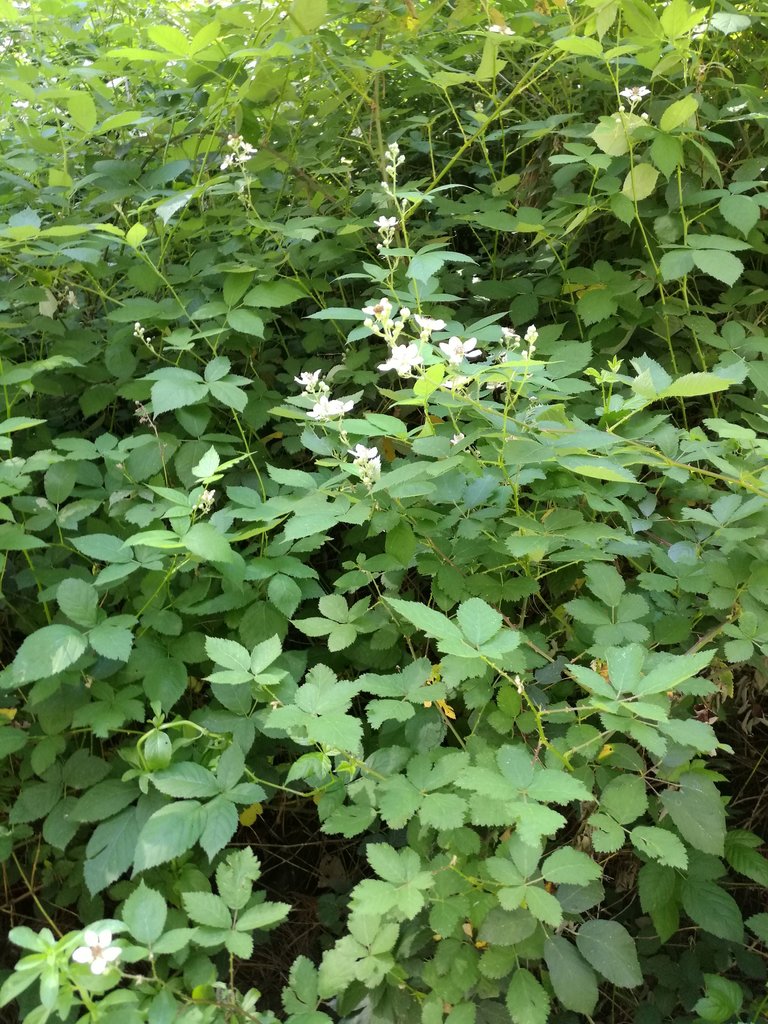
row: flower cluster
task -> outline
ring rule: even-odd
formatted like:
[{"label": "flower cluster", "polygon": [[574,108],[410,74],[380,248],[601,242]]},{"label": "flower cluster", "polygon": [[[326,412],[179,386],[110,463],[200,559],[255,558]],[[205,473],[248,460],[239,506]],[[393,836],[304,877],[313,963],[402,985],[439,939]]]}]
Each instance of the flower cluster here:
[{"label": "flower cluster", "polygon": [[395,142],[387,146],[385,153],[385,174],[394,182],[397,176],[397,168],[404,163],[405,157],[400,154],[400,149],[398,144]]},{"label": "flower cluster", "polygon": [[398,224],[398,218],[393,216],[389,217],[381,215],[374,223],[377,228],[382,240],[376,247],[380,250],[383,248],[389,248],[393,242],[395,230]]},{"label": "flower cluster", "polygon": [[96,975],[102,975],[113,962],[117,960],[121,952],[120,948],[112,945],[112,932],[106,929],[97,932],[87,928],[83,934],[84,945],[74,950],[72,958],[76,963],[89,965],[92,973]]},{"label": "flower cluster", "polygon": [[512,29],[505,25],[503,26],[496,24],[494,24],[488,27],[488,32],[512,36],[516,34]]},{"label": "flower cluster", "polygon": [[388,298],[382,297],[378,303],[363,308],[363,313],[367,315],[364,324],[371,332],[385,340],[389,345],[394,345],[405,326],[411,315],[411,311],[405,307],[401,307],[396,320],[392,315],[392,304]]},{"label": "flower cluster", "polygon": [[249,143],[245,142],[242,136],[238,135],[229,135],[227,141],[227,147],[232,151],[226,154],[220,166],[221,171],[226,171],[233,167],[239,167],[243,165],[256,154],[257,150]]},{"label": "flower cluster", "polygon": [[353,400],[345,399],[330,399],[330,388],[326,382],[321,379],[322,374],[321,370],[303,372],[293,380],[302,386],[302,394],[316,399],[314,406],[307,414],[309,418],[322,422],[340,417],[351,410],[355,404]]},{"label": "flower cluster", "polygon": [[203,515],[208,515],[213,507],[216,493],[214,489],[207,489],[202,491],[201,495],[193,507],[193,513],[198,511]]},{"label": "flower cluster", "polygon": [[353,465],[359,470],[362,481],[370,488],[381,476],[381,459],[377,447],[368,448],[361,444],[357,444],[354,449],[349,449],[349,454],[353,456]]}]

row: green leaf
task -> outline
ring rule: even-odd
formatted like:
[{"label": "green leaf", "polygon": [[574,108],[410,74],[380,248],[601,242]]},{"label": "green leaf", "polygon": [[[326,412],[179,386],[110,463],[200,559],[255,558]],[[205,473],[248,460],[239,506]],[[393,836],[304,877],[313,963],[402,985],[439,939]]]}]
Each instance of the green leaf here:
[{"label": "green leaf", "polygon": [[599,995],[596,977],[592,969],[585,961],[571,942],[562,936],[554,935],[546,940],[544,947],[544,957],[549,973],[551,983],[557,998],[565,1009],[590,1016],[596,1007]]},{"label": "green leaf", "polygon": [[616,921],[594,919],[584,922],[577,933],[576,943],[579,951],[589,964],[613,984],[619,987],[628,988],[636,987],[642,983],[642,976],[634,940],[624,927]]},{"label": "green leaf", "polygon": [[617,821],[622,824],[628,824],[644,813],[648,805],[646,786],[640,777],[631,775],[620,775],[612,780],[607,784],[600,797],[600,803],[601,809],[611,815]]},{"label": "green leaf", "polygon": [[226,538],[211,523],[201,522],[192,525],[181,539],[185,547],[193,554],[205,561],[224,563],[232,562],[235,557]]},{"label": "green leaf", "polygon": [[744,265],[740,259],[730,252],[714,249],[692,249],[691,253],[694,263],[699,269],[730,287],[735,283],[744,271]]},{"label": "green leaf", "polygon": [[113,778],[99,782],[86,791],[76,802],[70,814],[73,820],[79,822],[93,822],[104,821],[121,811],[135,800],[138,795],[137,787],[135,782],[127,782]]},{"label": "green leaf", "polygon": [[237,810],[233,802],[225,796],[219,796],[203,806],[201,814],[203,823],[199,841],[210,861],[225,847],[236,831],[238,826],[238,819]]},{"label": "green leaf", "polygon": [[67,100],[67,106],[73,122],[81,131],[88,133],[95,127],[97,119],[96,107],[90,94],[82,89],[70,94]]},{"label": "green leaf", "polygon": [[217,780],[209,770],[194,762],[182,762],[153,773],[152,780],[157,789],[169,796],[180,799],[188,799],[212,797],[218,794],[220,790]]},{"label": "green leaf", "polygon": [[227,321],[230,327],[239,332],[247,335],[260,338],[264,338],[264,323],[261,317],[251,310],[240,308],[238,309],[230,310],[227,316]]},{"label": "green leaf", "polygon": [[697,849],[715,856],[724,855],[725,833],[725,813],[718,790],[711,780],[698,773],[688,772],[681,775],[679,790],[669,788],[661,794],[661,802],[684,839]]},{"label": "green leaf", "polygon": [[725,845],[725,856],[728,863],[734,870],[758,883],[762,888],[768,888],[768,859],[758,852],[756,848],[762,844],[761,839],[751,833],[740,830],[729,830],[726,836]]},{"label": "green leaf", "polygon": [[167,911],[166,901],[160,893],[148,887],[142,881],[124,903],[121,916],[134,939],[142,945],[152,945],[161,935],[165,926]]},{"label": "green leaf", "polygon": [[725,220],[744,234],[748,235],[758,222],[760,218],[760,206],[752,197],[739,194],[729,194],[720,200],[719,209]]},{"label": "green leaf", "polygon": [[635,202],[640,201],[650,196],[654,190],[658,179],[659,171],[649,163],[638,163],[631,167],[624,181],[622,189],[623,194]]},{"label": "green leaf", "polygon": [[88,648],[85,637],[72,627],[64,625],[50,625],[35,631],[24,640],[11,666],[13,685],[31,682],[58,674],[76,663]]},{"label": "green leaf", "polygon": [[684,159],[683,147],[679,137],[659,134],[653,141],[650,152],[651,158],[654,163],[668,179],[678,166],[682,166]]},{"label": "green leaf", "polygon": [[514,1024],[547,1024],[549,1017],[550,999],[543,987],[530,971],[519,967],[513,976],[507,991],[506,1000],[507,1009]]},{"label": "green leaf", "polygon": [[684,879],[682,887],[682,901],[684,910],[692,920],[706,931],[722,939],[738,943],[743,942],[743,920],[737,903],[727,892],[714,882],[689,877]]},{"label": "green leaf", "polygon": [[698,108],[698,101],[694,95],[690,94],[672,103],[666,108],[661,116],[659,123],[659,127],[662,132],[669,132],[674,130],[684,124],[694,115]]},{"label": "green leaf", "polygon": [[57,591],[57,601],[62,612],[72,621],[81,626],[88,627],[94,625],[97,619],[98,601],[98,593],[92,584],[76,578],[68,578],[61,582]]},{"label": "green leaf", "polygon": [[257,285],[247,293],[244,300],[245,305],[263,308],[279,308],[307,298],[307,293],[298,285],[288,280],[275,280],[270,282]]},{"label": "green leaf", "polygon": [[173,859],[192,848],[200,836],[204,824],[201,805],[194,800],[176,802],[158,810],[145,823],[138,836],[134,861],[134,872],[144,871]]},{"label": "green leaf", "polygon": [[387,603],[392,607],[394,611],[427,635],[439,640],[461,639],[461,635],[455,625],[444,615],[418,602],[412,602],[394,598],[387,598]]},{"label": "green leaf", "polygon": [[611,607],[618,607],[625,590],[625,584],[621,576],[612,564],[594,562],[588,565],[585,570],[587,585],[594,595],[603,603]]},{"label": "green leaf", "polygon": [[502,628],[503,622],[502,615],[479,598],[471,598],[460,604],[457,614],[457,621],[467,641],[475,646],[480,647],[494,636]]},{"label": "green leaf", "polygon": [[229,639],[212,637],[205,637],[205,649],[210,659],[218,665],[226,669],[239,671],[250,677],[250,655],[247,649],[238,643]]},{"label": "green leaf", "polygon": [[89,631],[88,640],[92,648],[99,654],[112,660],[125,662],[129,659],[133,644],[133,634],[131,629],[106,620]]},{"label": "green leaf", "polygon": [[666,866],[687,870],[688,865],[688,857],[684,845],[676,835],[664,829],[648,826],[637,826],[630,833],[631,841],[638,851]]},{"label": "green leaf", "polygon": [[222,898],[231,910],[240,910],[247,904],[251,897],[254,881],[258,880],[261,874],[260,862],[249,847],[232,851],[217,868],[216,873],[217,887]]},{"label": "green leaf", "polygon": [[207,892],[187,892],[182,894],[182,902],[185,910],[190,919],[197,924],[213,928],[230,929],[232,924],[232,920],[230,911],[221,897]]},{"label": "green leaf", "polygon": [[255,905],[244,912],[238,919],[237,926],[238,930],[253,930],[270,928],[286,918],[291,909],[291,905],[280,902],[266,902]]},{"label": "green leaf", "polygon": [[744,997],[741,986],[737,982],[712,974],[704,974],[705,988],[705,996],[695,1004],[694,1010],[703,1020],[717,1024],[735,1020],[739,1017]]},{"label": "green leaf", "polygon": [[660,270],[664,281],[677,280],[683,277],[692,271],[694,266],[694,262],[692,252],[686,249],[676,249],[665,253],[660,262]]},{"label": "green leaf", "polygon": [[572,884],[582,886],[601,878],[602,874],[600,866],[590,857],[585,853],[570,847],[563,847],[546,858],[542,865],[542,874],[545,879],[556,884]]},{"label": "green leaf", "polygon": [[430,793],[425,796],[419,810],[419,817],[424,825],[429,825],[439,830],[460,828],[464,823],[467,811],[466,801],[454,793]]},{"label": "green leaf", "polygon": [[595,38],[587,37],[568,36],[563,38],[557,39],[554,43],[554,47],[564,52],[581,56],[601,57],[603,52],[600,44]]},{"label": "green leaf", "polygon": [[153,373],[156,382],[152,385],[151,393],[153,412],[157,415],[200,402],[208,395],[208,387],[198,375],[192,371],[176,367],[167,367]]}]

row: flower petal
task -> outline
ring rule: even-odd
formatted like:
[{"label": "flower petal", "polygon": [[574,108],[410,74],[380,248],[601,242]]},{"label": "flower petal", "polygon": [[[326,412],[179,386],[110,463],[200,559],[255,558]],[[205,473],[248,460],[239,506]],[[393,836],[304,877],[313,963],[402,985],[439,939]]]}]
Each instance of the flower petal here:
[{"label": "flower petal", "polygon": [[112,962],[118,959],[121,953],[121,949],[115,946],[111,946],[102,950],[102,958],[108,962]]},{"label": "flower petal", "polygon": [[91,948],[88,946],[83,946],[76,948],[72,955],[72,959],[76,962],[82,964],[87,964],[92,962],[93,958],[93,954]]},{"label": "flower petal", "polygon": [[108,966],[107,962],[102,956],[98,956],[91,962],[91,972],[96,975],[100,975],[104,973]]}]

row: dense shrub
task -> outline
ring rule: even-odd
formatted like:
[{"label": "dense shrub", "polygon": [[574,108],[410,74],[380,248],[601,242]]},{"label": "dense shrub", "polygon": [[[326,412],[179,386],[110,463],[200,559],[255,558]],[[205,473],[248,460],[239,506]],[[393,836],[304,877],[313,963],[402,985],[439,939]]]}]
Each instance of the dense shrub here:
[{"label": "dense shrub", "polygon": [[0,540],[4,561],[1,855],[10,943],[0,999],[30,1024],[56,1020],[124,1024],[357,1021],[486,1024],[590,1021],[756,1021],[765,1008],[768,866],[752,823],[736,811],[735,756],[721,729],[733,702],[760,686],[768,641],[765,307],[766,28],[753,5],[597,0],[580,4],[323,0],[141,6],[4,1],[0,246],[2,250]]}]

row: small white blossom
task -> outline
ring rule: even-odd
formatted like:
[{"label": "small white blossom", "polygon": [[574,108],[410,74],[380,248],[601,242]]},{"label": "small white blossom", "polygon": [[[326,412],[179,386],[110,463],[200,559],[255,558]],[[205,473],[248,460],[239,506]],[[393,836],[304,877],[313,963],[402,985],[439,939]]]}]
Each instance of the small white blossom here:
[{"label": "small white blossom", "polygon": [[255,155],[257,151],[255,147],[245,141],[241,135],[228,135],[227,146],[231,152],[226,154],[220,166],[221,171],[225,171],[232,167],[240,167]]},{"label": "small white blossom", "polygon": [[481,351],[475,347],[477,339],[472,337],[466,341],[462,341],[457,336],[453,336],[446,342],[441,342],[439,347],[446,355],[450,364],[457,365],[461,363],[464,359],[471,359],[482,355]]},{"label": "small white blossom", "polygon": [[519,334],[514,329],[507,327],[501,327],[502,339],[508,342],[513,342],[518,345],[521,340]]},{"label": "small white blossom", "polygon": [[193,511],[200,511],[203,515],[207,515],[212,509],[215,499],[215,495],[216,493],[214,489],[204,490],[203,491],[200,497],[193,507]]},{"label": "small white blossom", "polygon": [[476,275],[474,275],[471,280],[472,280],[472,284],[476,284],[480,282],[482,280],[480,276]]},{"label": "small white blossom", "polygon": [[459,432],[459,433],[454,434],[450,440],[450,444],[455,446],[459,444],[465,437],[464,433]]},{"label": "small white blossom", "polygon": [[353,456],[353,464],[360,470],[362,479],[365,484],[370,487],[381,476],[381,458],[377,448],[368,448],[361,444],[357,444],[354,449],[349,449],[349,454]]},{"label": "small white blossom", "polygon": [[321,422],[340,417],[351,410],[355,403],[351,400],[343,400],[329,399],[328,394],[323,394],[319,398],[312,410],[308,413],[308,417]]},{"label": "small white blossom", "polygon": [[469,376],[462,376],[460,375],[442,382],[441,387],[450,391],[459,390],[469,383],[471,379]]},{"label": "small white blossom", "polygon": [[401,307],[399,314],[400,319],[404,322],[408,320],[411,316],[411,310],[407,307]]},{"label": "small white blossom", "polygon": [[377,228],[381,231],[389,228],[396,227],[398,223],[398,219],[394,216],[388,217],[381,215],[374,223]]},{"label": "small white blossom", "polygon": [[645,86],[635,86],[631,87],[627,87],[618,94],[631,102],[631,104],[634,105],[639,102],[645,97],[650,95],[651,91]]},{"label": "small white blossom", "polygon": [[524,336],[523,340],[531,345],[534,345],[538,339],[538,332],[535,325],[531,324],[527,329]]},{"label": "small white blossom", "polygon": [[419,327],[421,340],[426,341],[434,331],[439,331],[444,330],[446,326],[446,322],[441,319],[434,319],[416,314],[413,318]]},{"label": "small white blossom", "polygon": [[341,157],[340,159],[340,163],[346,166],[350,166],[353,164],[353,160],[349,158],[345,157]]},{"label": "small white blossom", "polygon": [[313,395],[319,393],[327,393],[329,389],[327,384],[321,381],[322,371],[318,370],[310,372],[302,372],[299,376],[294,378],[295,382],[302,386],[304,395]]},{"label": "small white blossom", "polygon": [[488,27],[489,32],[511,36],[515,34],[513,30],[507,26],[502,26],[495,24]]},{"label": "small white blossom", "polygon": [[99,932],[90,929],[86,929],[83,934],[84,945],[75,949],[71,958],[77,963],[90,965],[91,972],[96,975],[101,975],[107,970],[110,964],[117,960],[121,952],[120,948],[112,945],[112,932],[106,929]]},{"label": "small white blossom", "polygon": [[364,307],[362,311],[370,317],[375,317],[376,320],[383,321],[390,319],[392,304],[388,298],[382,297],[377,304]]},{"label": "small white blossom", "polygon": [[416,344],[395,345],[390,352],[390,358],[385,362],[379,365],[378,369],[383,373],[393,369],[400,376],[410,376],[414,368],[423,363],[423,359]]}]

